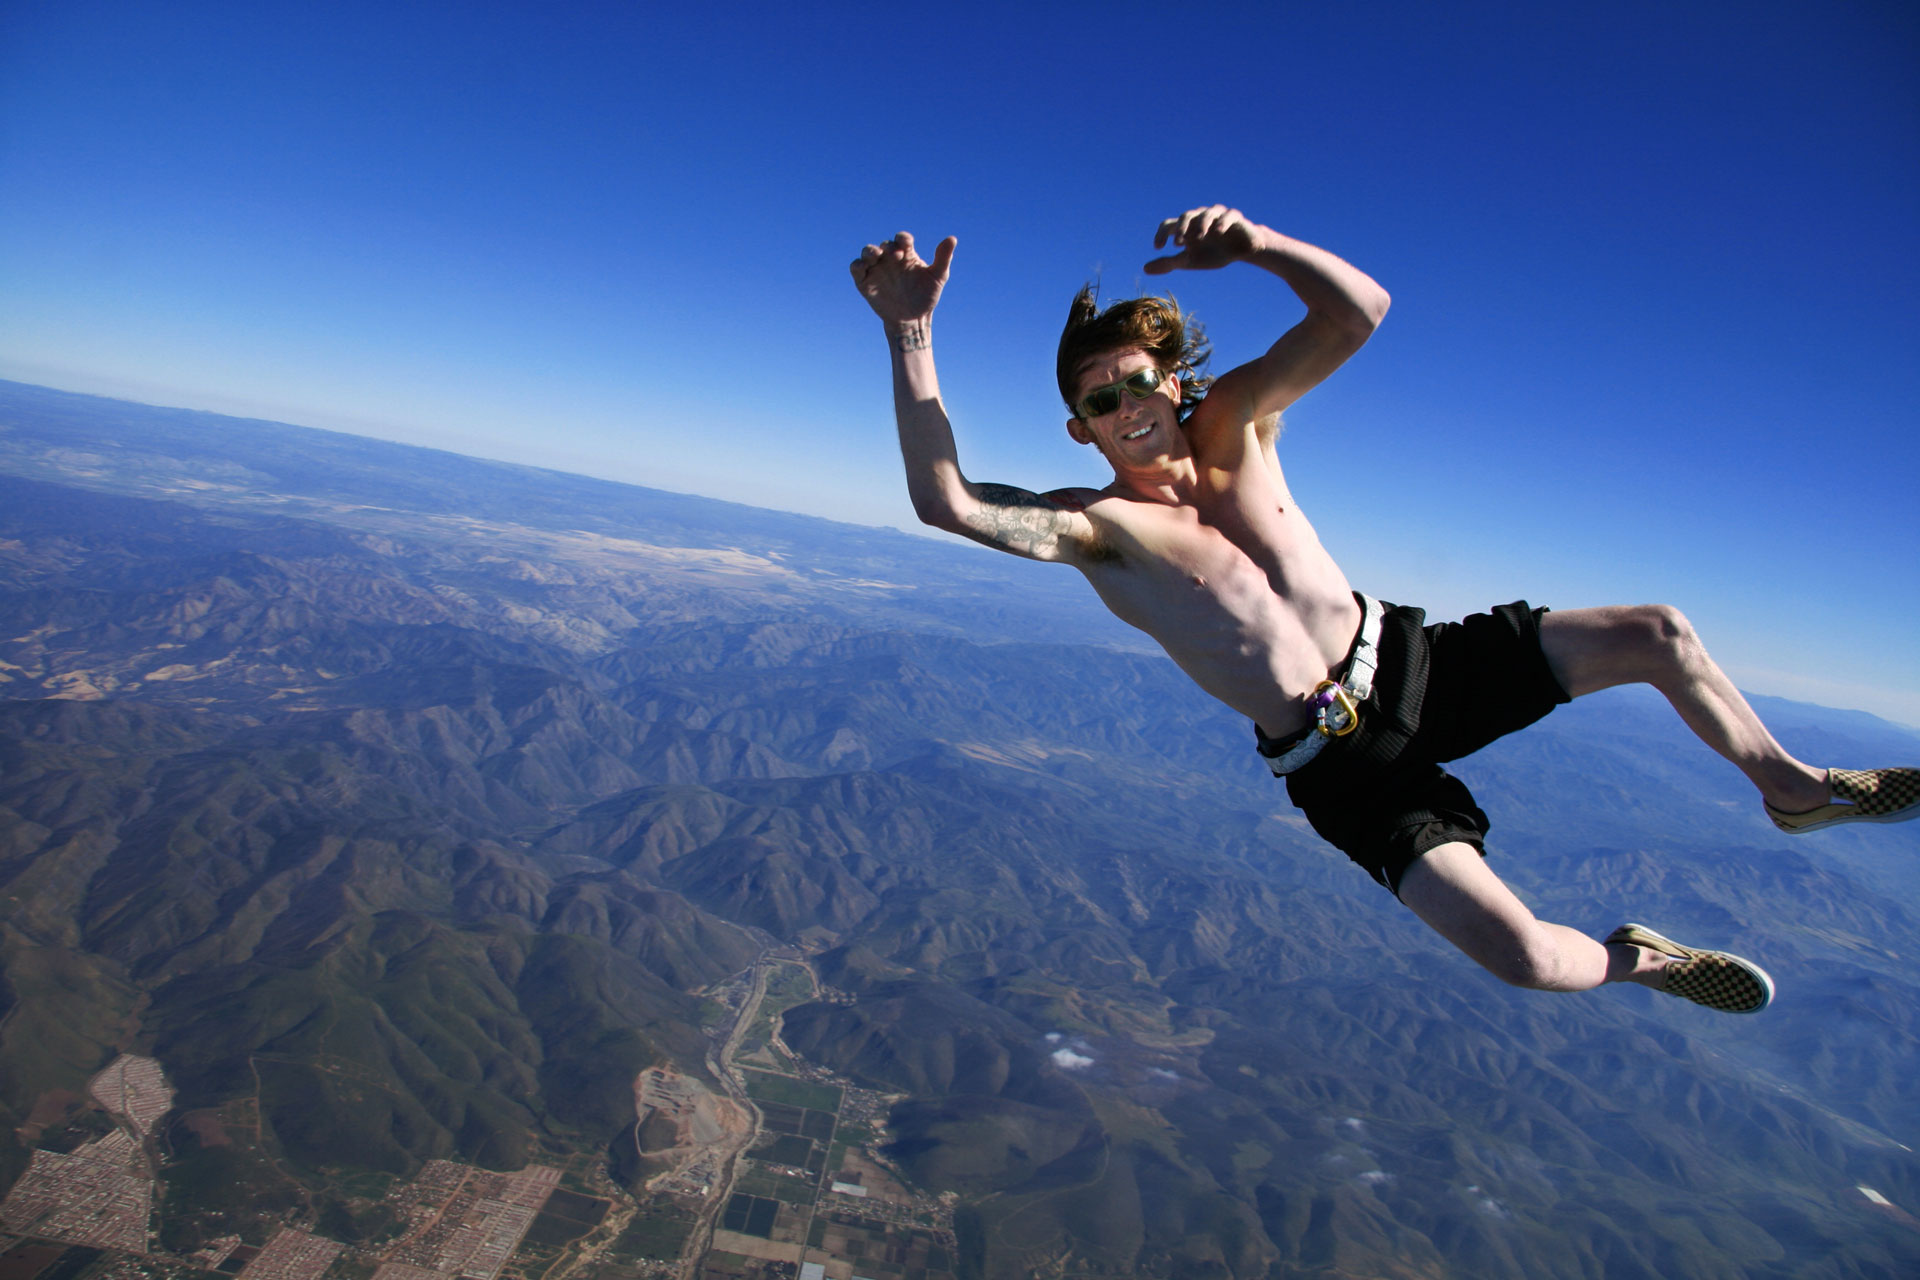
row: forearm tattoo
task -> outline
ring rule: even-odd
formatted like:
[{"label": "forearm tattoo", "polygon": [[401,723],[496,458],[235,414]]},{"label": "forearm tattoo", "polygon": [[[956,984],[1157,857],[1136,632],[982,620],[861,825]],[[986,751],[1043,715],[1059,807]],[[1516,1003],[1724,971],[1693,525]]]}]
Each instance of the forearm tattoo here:
[{"label": "forearm tattoo", "polygon": [[1017,487],[995,484],[980,484],[978,489],[981,506],[967,517],[967,524],[987,540],[1022,554],[1038,555],[1054,549],[1061,537],[1074,529],[1072,514],[1048,499]]},{"label": "forearm tattoo", "polygon": [[897,348],[902,354],[926,349],[930,346],[930,328],[925,322],[914,322],[895,332],[894,341]]}]

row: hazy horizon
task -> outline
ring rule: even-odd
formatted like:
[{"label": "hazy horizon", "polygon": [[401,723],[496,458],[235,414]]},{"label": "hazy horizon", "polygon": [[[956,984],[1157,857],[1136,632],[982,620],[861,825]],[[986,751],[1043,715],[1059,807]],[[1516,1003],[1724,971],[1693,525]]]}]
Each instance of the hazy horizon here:
[{"label": "hazy horizon", "polygon": [[[445,446],[397,441],[371,433],[315,424],[283,422],[268,418],[249,417],[195,405],[156,405],[122,396],[102,396],[120,402],[192,413],[210,413],[232,418],[327,432],[411,448],[430,448],[460,457],[515,466],[529,466],[562,474],[657,490],[708,500],[903,534],[950,547],[963,555],[994,555],[962,538],[920,525],[906,526],[863,521],[821,511],[806,511],[749,502],[741,499],[602,475],[561,466],[545,466],[505,457],[492,457]],[[1736,682],[1747,695],[1775,697],[1833,710],[1864,711],[1897,727],[1920,733],[1920,696],[1903,701],[1899,699],[1828,700],[1843,697],[1847,689],[1788,672],[1736,674]],[[1143,633],[1137,633],[1142,648],[1164,657],[1161,650]],[[47,390],[90,396],[100,394],[71,388],[43,387]],[[1059,571],[1057,566],[1030,565],[1035,574]],[[1099,606],[1089,597],[1080,604],[1097,613]],[[1430,612],[1430,621],[1446,620],[1440,614]]]},{"label": "hazy horizon", "polygon": [[895,442],[885,348],[845,269],[862,244],[902,230],[961,242],[934,331],[943,389],[969,477],[1039,489],[1107,482],[1100,458],[1068,441],[1051,370],[1059,323],[1076,288],[1168,288],[1209,326],[1218,371],[1258,355],[1301,314],[1286,286],[1254,268],[1143,277],[1159,220],[1216,200],[1348,258],[1393,293],[1392,313],[1364,351],[1290,411],[1281,456],[1302,509],[1356,586],[1453,618],[1519,597],[1557,608],[1664,600],[1682,609],[1742,685],[1920,720],[1920,562],[1920,432],[1915,296],[1920,287],[1920,11],[1910,6],[1618,5],[1590,12],[1390,3],[1345,11],[1226,3],[1194,11],[1084,4],[810,12],[754,4],[677,10],[596,0],[573,6],[181,3],[161,10],[112,0],[31,0],[0,12],[0,291],[0,376],[315,426],[912,531]]}]

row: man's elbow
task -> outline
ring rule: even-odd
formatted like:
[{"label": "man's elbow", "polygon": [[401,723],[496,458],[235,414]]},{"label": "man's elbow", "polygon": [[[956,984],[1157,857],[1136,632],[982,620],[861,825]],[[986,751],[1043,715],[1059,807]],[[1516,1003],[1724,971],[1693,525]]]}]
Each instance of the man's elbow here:
[{"label": "man's elbow", "polygon": [[1391,297],[1385,289],[1375,285],[1369,291],[1355,299],[1355,308],[1348,325],[1363,341],[1372,335],[1384,319],[1391,305]]},{"label": "man's elbow", "polygon": [[1376,285],[1366,310],[1372,326],[1377,327],[1384,319],[1391,305],[1390,293]]},{"label": "man's elbow", "polygon": [[949,532],[964,533],[967,527],[954,505],[944,494],[915,492],[911,495],[915,514],[922,523]]}]

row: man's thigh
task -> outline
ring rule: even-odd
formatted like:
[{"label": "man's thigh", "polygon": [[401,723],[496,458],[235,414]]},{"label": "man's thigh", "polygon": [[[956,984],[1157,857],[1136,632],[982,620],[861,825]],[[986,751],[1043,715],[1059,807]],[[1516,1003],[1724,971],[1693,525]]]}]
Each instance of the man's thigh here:
[{"label": "man's thigh", "polygon": [[1539,621],[1541,648],[1554,675],[1571,698],[1619,685],[1646,681],[1654,672],[1652,663],[1665,653],[1677,630],[1686,627],[1677,612],[1662,605],[1616,606],[1548,612]]},{"label": "man's thigh", "polygon": [[1536,917],[1488,866],[1478,850],[1463,842],[1454,842],[1431,849],[1407,869],[1400,883],[1399,897],[1418,917],[1475,961],[1497,972],[1522,945],[1537,924]]}]

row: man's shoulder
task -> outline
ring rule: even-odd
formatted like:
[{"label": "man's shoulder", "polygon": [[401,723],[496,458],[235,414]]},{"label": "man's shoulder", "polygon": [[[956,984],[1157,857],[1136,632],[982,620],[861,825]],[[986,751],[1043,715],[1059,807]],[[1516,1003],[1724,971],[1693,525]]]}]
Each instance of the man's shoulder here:
[{"label": "man's shoulder", "polygon": [[1075,543],[1077,554],[1073,562],[1084,571],[1091,571],[1096,566],[1109,569],[1121,563],[1121,557],[1114,542],[1115,524],[1124,524],[1125,516],[1121,509],[1138,504],[1116,490],[1071,486],[1048,491],[1039,497],[1060,509],[1082,515],[1087,521],[1087,534]]},{"label": "man's shoulder", "polygon": [[1079,512],[1084,512],[1098,501],[1115,496],[1108,491],[1075,486],[1071,486],[1047,491],[1039,496],[1063,509]]},{"label": "man's shoulder", "polygon": [[1249,446],[1263,447],[1277,435],[1280,414],[1276,411],[1264,417],[1257,415],[1250,391],[1248,366],[1242,365],[1220,376],[1182,424],[1198,461],[1203,465],[1238,465],[1253,460]]}]

